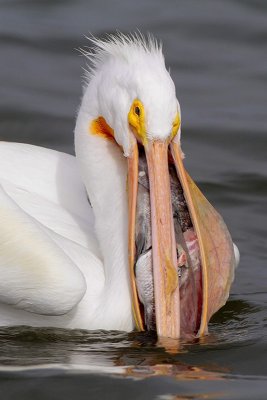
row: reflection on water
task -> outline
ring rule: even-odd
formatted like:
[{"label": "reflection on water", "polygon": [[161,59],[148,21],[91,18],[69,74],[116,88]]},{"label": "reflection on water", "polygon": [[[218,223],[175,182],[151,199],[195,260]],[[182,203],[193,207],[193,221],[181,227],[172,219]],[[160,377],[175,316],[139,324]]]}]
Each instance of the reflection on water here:
[{"label": "reflection on water", "polygon": [[[246,382],[253,382],[257,384],[259,400],[266,389],[264,371],[260,365],[262,359],[258,358],[258,366],[251,375],[251,364],[246,361],[241,376],[243,354],[258,351],[257,346],[260,337],[256,323],[265,316],[267,310],[240,299],[233,299],[227,303],[225,307],[214,316],[210,325],[210,334],[203,338],[186,341],[158,341],[154,334],[137,332],[127,333],[114,331],[110,332],[100,331],[72,330],[49,328],[13,327],[0,329],[0,385],[15,379],[19,390],[23,392],[23,383],[25,379],[25,400],[30,395],[32,386],[41,378],[49,378],[49,385],[42,388],[48,399],[55,390],[61,392],[62,398],[73,391],[73,385],[80,386],[80,391],[86,395],[88,391],[94,395],[93,386],[99,382],[101,396],[108,391],[110,398],[148,398],[152,398],[156,395],[163,399],[238,398],[242,392],[242,399],[250,398],[248,389],[245,390]],[[72,383],[68,390],[65,388]]]},{"label": "reflection on water", "polygon": [[[4,328],[0,329],[0,341],[1,345],[0,362],[2,366],[28,367],[47,365],[65,366],[69,368],[81,368],[91,370],[96,366],[98,372],[105,372],[107,368],[115,374],[119,374],[141,378],[156,375],[166,375],[176,377],[180,379],[223,379],[225,374],[231,374],[235,368],[229,368],[227,361],[227,354],[221,363],[209,365],[206,358],[203,354],[214,348],[219,351],[236,347],[240,349],[254,342],[259,335],[256,322],[260,314],[267,312],[242,300],[232,300],[219,312],[214,316],[210,325],[210,333],[206,337],[183,341],[157,339],[153,333],[134,332],[128,333],[114,331],[110,332],[102,331],[70,330],[55,328],[33,328],[24,326]],[[191,354],[194,354],[194,363],[187,362],[188,356],[191,362]],[[236,370],[240,361],[237,359]],[[202,357],[203,362],[199,362]]]},{"label": "reflection on water", "polygon": [[134,333],[128,334],[117,332],[107,332],[97,331],[91,332],[75,330],[69,331],[64,329],[16,327],[17,328],[2,329],[0,333],[2,348],[0,362],[2,366],[0,371],[14,370],[27,371],[37,367],[41,369],[50,369],[54,368],[92,372],[117,374],[141,379],[153,376],[170,376],[177,379],[191,380],[196,379],[211,380],[224,379],[224,374],[231,371],[224,367],[213,365],[211,371],[208,366],[192,365],[180,360],[179,356],[183,353],[190,351],[189,344],[177,343],[167,344],[167,348],[158,343],[154,335],[146,333]]}]

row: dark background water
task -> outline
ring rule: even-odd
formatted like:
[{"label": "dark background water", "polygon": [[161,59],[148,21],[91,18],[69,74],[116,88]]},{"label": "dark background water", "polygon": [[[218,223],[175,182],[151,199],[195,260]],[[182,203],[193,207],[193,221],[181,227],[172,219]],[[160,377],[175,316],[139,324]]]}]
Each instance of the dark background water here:
[{"label": "dark background water", "polygon": [[90,32],[98,36],[118,29],[126,33],[138,28],[143,32],[149,31],[163,41],[166,60],[177,88],[177,94],[182,107],[183,147],[187,155],[186,164],[190,173],[210,200],[222,213],[241,252],[241,261],[228,303],[212,320],[209,336],[194,343],[181,343],[178,353],[169,352],[150,335],[134,333],[69,331],[51,329],[43,330],[24,328],[4,329],[0,330],[0,399],[83,399],[87,398],[170,399],[214,398],[267,399],[267,267],[266,263],[267,213],[266,155],[267,151],[266,73],[267,59],[267,2],[263,0],[203,0],[159,0],[133,1],[1,0],[0,5],[0,139],[30,143],[73,153],[73,131],[76,113],[82,93],[81,86],[82,67],[86,62],[75,49],[88,44],[84,36]]}]

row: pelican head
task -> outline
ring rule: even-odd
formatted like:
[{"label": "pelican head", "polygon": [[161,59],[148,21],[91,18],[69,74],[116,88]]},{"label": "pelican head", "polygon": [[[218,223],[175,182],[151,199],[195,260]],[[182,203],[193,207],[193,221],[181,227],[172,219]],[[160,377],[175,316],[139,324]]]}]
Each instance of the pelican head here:
[{"label": "pelican head", "polygon": [[[140,35],[129,36],[117,35],[104,40],[91,39],[95,47],[93,51],[85,52],[91,63],[83,99],[76,126],[76,156],[84,160],[83,173],[89,197],[94,208],[107,215],[105,208],[109,208],[109,212],[117,213],[117,217],[122,219],[126,216],[107,201],[101,207],[96,192],[101,192],[101,185],[110,184],[117,174],[121,176],[119,189],[122,197],[126,194],[128,200],[126,205],[127,211],[127,250],[133,314],[136,326],[139,330],[155,329],[159,336],[176,338],[188,334],[204,335],[209,319],[225,302],[229,294],[235,264],[233,246],[229,233],[222,219],[203,195],[185,170],[180,142],[181,128],[181,112],[173,81],[166,68],[161,46],[151,36],[146,40]],[[93,177],[96,182],[94,190],[91,183],[86,184],[86,174],[99,167],[99,162],[106,165],[106,180],[101,178],[103,170]],[[112,169],[111,164],[118,161],[117,167]],[[106,148],[100,157],[100,148]]]}]

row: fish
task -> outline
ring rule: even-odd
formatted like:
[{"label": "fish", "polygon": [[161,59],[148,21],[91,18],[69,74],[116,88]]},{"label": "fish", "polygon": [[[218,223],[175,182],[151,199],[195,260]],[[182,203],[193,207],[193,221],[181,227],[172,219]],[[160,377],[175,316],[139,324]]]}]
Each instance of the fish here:
[{"label": "fish", "polygon": [[148,170],[144,155],[141,152],[142,155],[139,160],[138,187],[137,198],[136,221],[135,241],[136,243],[136,254],[135,273],[137,289],[139,299],[143,306],[144,310],[144,317],[147,330],[154,330],[156,326],[155,323],[154,287],[153,282],[152,255],[151,217],[150,198],[148,174]]},{"label": "fish", "polygon": [[[174,165],[170,163],[169,167],[171,195],[177,255],[177,275],[179,279],[181,319],[181,329],[185,334],[195,332],[200,322],[201,314],[201,268],[199,248],[197,236],[194,230],[193,226],[181,185],[177,177]],[[139,300],[143,306],[144,319],[147,330],[155,330],[155,314],[153,272],[151,225],[151,214],[149,184],[148,169],[144,154],[141,153],[139,157],[138,189],[137,196],[136,223],[135,239],[136,247],[136,253],[135,272],[137,291]]]}]

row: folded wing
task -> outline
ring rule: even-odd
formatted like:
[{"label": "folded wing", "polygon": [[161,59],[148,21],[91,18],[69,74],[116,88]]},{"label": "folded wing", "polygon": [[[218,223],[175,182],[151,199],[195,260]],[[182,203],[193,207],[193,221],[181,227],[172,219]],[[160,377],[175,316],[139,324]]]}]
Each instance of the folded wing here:
[{"label": "folded wing", "polygon": [[45,315],[59,315],[66,314],[76,306],[83,297],[87,289],[86,272],[88,268],[92,275],[96,277],[96,281],[101,283],[102,271],[99,272],[100,256],[96,240],[93,233],[93,215],[87,199],[86,193],[78,173],[74,157],[54,151],[27,145],[7,143],[0,143],[0,302],[34,313]]}]

